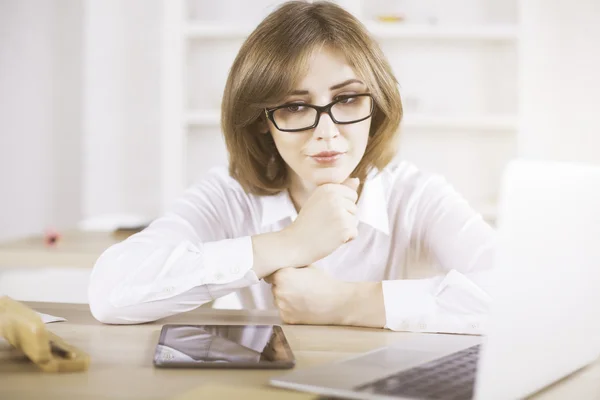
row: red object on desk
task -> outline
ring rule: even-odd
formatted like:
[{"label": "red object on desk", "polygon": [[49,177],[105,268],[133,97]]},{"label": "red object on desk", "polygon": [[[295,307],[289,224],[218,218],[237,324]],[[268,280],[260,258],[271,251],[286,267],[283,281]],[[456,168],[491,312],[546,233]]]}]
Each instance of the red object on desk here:
[{"label": "red object on desk", "polygon": [[49,228],[44,233],[44,244],[48,247],[55,247],[58,243],[61,237],[61,234],[57,231],[55,229]]}]

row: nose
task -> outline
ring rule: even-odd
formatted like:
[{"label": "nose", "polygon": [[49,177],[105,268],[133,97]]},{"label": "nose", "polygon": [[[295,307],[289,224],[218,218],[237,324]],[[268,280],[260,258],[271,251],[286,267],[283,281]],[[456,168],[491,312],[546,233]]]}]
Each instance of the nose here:
[{"label": "nose", "polygon": [[337,124],[334,123],[329,115],[325,112],[323,112],[320,117],[318,125],[315,129],[314,134],[317,139],[325,140],[329,140],[334,138],[338,136],[339,132]]}]

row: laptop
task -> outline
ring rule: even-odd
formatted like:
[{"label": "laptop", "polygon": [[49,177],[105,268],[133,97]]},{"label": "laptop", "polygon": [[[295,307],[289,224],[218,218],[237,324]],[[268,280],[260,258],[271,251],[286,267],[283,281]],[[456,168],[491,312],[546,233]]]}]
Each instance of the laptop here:
[{"label": "laptop", "polygon": [[299,370],[270,379],[273,386],[315,393],[335,398],[360,399],[517,399],[530,395],[598,359],[600,350],[600,167],[554,162],[515,160],[510,163],[504,172],[501,186],[498,223],[499,246],[495,257],[494,284],[488,290],[494,300],[486,336],[406,333],[398,343],[336,363]]}]

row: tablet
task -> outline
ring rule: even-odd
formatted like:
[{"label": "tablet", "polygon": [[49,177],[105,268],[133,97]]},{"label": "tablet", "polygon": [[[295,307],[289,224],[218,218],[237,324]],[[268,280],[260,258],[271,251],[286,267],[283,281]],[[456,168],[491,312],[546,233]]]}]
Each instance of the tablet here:
[{"label": "tablet", "polygon": [[276,325],[181,325],[169,324],[163,326],[154,356],[154,366],[165,368],[278,368],[283,369],[292,368],[295,364],[295,359],[281,327]]}]

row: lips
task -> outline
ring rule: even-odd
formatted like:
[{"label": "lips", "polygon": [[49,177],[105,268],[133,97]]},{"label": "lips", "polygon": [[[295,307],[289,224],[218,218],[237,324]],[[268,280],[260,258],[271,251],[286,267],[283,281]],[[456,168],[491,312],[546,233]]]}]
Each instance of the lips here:
[{"label": "lips", "polygon": [[340,154],[344,154],[342,152],[334,151],[326,151],[322,152],[312,155],[312,157],[324,157],[322,158],[329,157],[333,157]]},{"label": "lips", "polygon": [[310,158],[318,164],[322,165],[329,166],[335,165],[338,161],[345,153],[336,151],[324,151],[310,156]]}]

